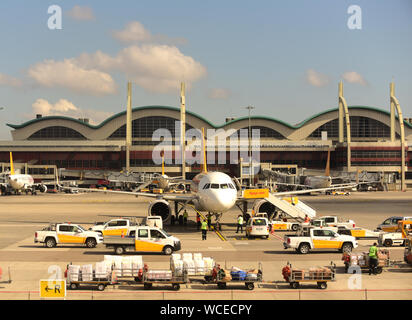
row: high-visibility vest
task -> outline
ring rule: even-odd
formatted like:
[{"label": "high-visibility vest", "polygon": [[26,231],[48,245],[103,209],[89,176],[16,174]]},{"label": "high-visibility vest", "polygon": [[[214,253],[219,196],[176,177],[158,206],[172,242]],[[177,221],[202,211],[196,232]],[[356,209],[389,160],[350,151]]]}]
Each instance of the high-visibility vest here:
[{"label": "high-visibility vest", "polygon": [[203,221],[201,225],[201,229],[203,230],[207,230],[208,225],[206,221]]},{"label": "high-visibility vest", "polygon": [[243,218],[241,215],[238,219],[238,224],[240,224],[238,225],[243,224]]}]

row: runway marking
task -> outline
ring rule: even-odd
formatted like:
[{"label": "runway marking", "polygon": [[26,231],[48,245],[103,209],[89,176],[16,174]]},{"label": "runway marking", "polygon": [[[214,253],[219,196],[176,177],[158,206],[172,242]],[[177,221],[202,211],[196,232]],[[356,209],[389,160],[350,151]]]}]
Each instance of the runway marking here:
[{"label": "runway marking", "polygon": [[224,248],[220,247],[208,247],[209,250],[221,250]]}]

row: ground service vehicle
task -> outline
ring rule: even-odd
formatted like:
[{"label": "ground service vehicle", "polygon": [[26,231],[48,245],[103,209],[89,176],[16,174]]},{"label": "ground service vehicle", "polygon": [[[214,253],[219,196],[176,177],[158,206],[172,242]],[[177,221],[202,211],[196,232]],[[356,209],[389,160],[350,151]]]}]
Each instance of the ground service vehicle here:
[{"label": "ground service vehicle", "polygon": [[382,222],[382,224],[378,225],[377,230],[380,230],[386,232],[396,232],[396,231],[398,227],[398,222],[402,220],[412,220],[412,217],[404,217],[398,216],[394,216],[392,217],[391,217]]},{"label": "ground service vehicle", "polygon": [[[342,259],[340,259],[344,261],[345,268],[345,272],[352,274],[358,267],[362,271],[369,271],[369,252],[364,252],[362,253],[343,253]],[[376,268],[377,275],[383,272],[383,268],[393,266],[393,262],[390,259],[389,251],[380,249],[378,252],[378,264]]]},{"label": "ground service vehicle", "polygon": [[343,221],[343,219],[339,217],[335,216],[325,216],[317,218],[325,221],[325,225],[327,226],[341,228],[350,229],[355,228],[356,225],[354,221],[352,220]]},{"label": "ground service vehicle", "polygon": [[411,236],[408,240],[407,247],[405,248],[404,255],[404,261],[408,264],[412,265],[412,238]]},{"label": "ground service vehicle", "polygon": [[288,219],[278,220],[270,220],[268,217],[267,213],[257,213],[253,216],[256,217],[263,217],[268,219],[269,220],[269,224],[271,228],[271,231],[278,231],[276,230],[283,231],[297,231],[300,227],[300,223],[296,222],[290,222],[286,220]]},{"label": "ground service vehicle", "polygon": [[175,251],[179,251],[181,248],[181,244],[179,239],[168,234],[165,231],[155,227],[143,226],[137,226],[136,231],[134,236],[125,237],[113,236],[104,237],[103,243],[108,248],[113,248],[116,254],[121,255],[127,251],[142,252],[162,252],[167,255],[171,254]]},{"label": "ground service vehicle", "polygon": [[284,238],[284,248],[286,249],[290,248],[295,249],[298,253],[305,254],[312,250],[338,250],[342,252],[351,252],[353,248],[357,248],[358,244],[355,237],[344,235],[340,235],[332,230],[321,228],[305,227],[295,235],[286,235]]},{"label": "ground service vehicle", "polygon": [[46,247],[50,248],[54,247],[59,244],[80,244],[85,245],[89,248],[94,248],[98,244],[103,242],[103,237],[100,233],[92,231],[87,231],[80,226],[80,225],[68,223],[59,223],[55,224],[51,224],[47,227],[40,231],[35,231],[34,243],[44,243]]},{"label": "ground service vehicle", "polygon": [[126,219],[122,218],[120,219],[113,219],[104,224],[94,225],[90,230],[94,231],[99,232],[105,236],[133,236],[135,232],[137,224],[129,219]]},{"label": "ground service vehicle", "polygon": [[253,217],[248,220],[248,221],[246,225],[246,235],[248,238],[255,237],[259,237],[268,238],[270,232],[269,227],[269,223],[267,218],[259,217]]},{"label": "ground service vehicle", "polygon": [[397,232],[386,233],[382,233],[379,235],[378,242],[380,246],[384,246],[389,247],[394,245],[398,245],[402,246],[407,244],[408,238],[412,236],[412,220],[400,220],[398,223],[398,227],[396,231]]},{"label": "ground service vehicle", "polygon": [[255,286],[255,283],[262,282],[263,280],[263,270],[262,265],[259,261],[258,265],[258,269],[251,269],[248,271],[241,270],[236,268],[232,268],[232,270],[221,269],[220,267],[215,267],[213,271],[212,281],[216,283],[219,289],[226,289],[228,284],[244,284],[247,290],[253,290]]}]

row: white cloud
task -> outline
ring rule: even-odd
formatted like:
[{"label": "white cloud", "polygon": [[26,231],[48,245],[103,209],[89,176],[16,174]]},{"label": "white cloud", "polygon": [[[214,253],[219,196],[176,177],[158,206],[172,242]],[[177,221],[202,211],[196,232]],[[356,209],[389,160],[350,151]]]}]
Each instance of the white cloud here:
[{"label": "white cloud", "polygon": [[142,43],[144,42],[169,44],[170,45],[175,44],[175,45],[187,43],[187,40],[183,38],[171,38],[165,35],[160,34],[152,35],[151,32],[144,28],[144,27],[140,22],[136,21],[132,21],[127,24],[123,30],[117,31],[113,31],[112,34],[114,38],[123,43],[131,44],[134,43]]},{"label": "white cloud", "polygon": [[230,90],[225,89],[221,88],[216,88],[209,91],[208,97],[212,99],[227,99],[229,98],[231,94]]},{"label": "white cloud", "polygon": [[342,76],[343,79],[349,83],[353,83],[363,85],[361,86],[365,86],[367,85],[367,81],[363,78],[363,76],[358,73],[354,71],[349,71],[351,72],[345,72]]},{"label": "white cloud", "polygon": [[128,79],[136,83],[147,91],[160,93],[173,92],[179,89],[181,81],[185,81],[188,87],[194,82],[206,75],[206,68],[191,57],[185,55],[177,48],[173,46],[148,44],[140,46],[135,45],[122,49],[117,55],[113,57],[99,51],[94,54],[84,54],[77,58],[78,64],[84,68],[95,68],[107,71],[119,71],[124,73]]},{"label": "white cloud", "polygon": [[308,83],[314,86],[319,87],[323,87],[328,85],[330,81],[329,77],[326,75],[316,71],[312,69],[308,69],[306,73],[306,79]]},{"label": "white cloud", "polygon": [[16,78],[9,76],[5,74],[0,73],[0,85],[15,87],[21,87],[22,85],[22,81]]},{"label": "white cloud", "polygon": [[95,20],[95,17],[92,8],[84,6],[84,7],[76,5],[69,11],[68,12],[68,16],[76,20],[80,20],[87,21]]},{"label": "white cloud", "polygon": [[72,59],[66,59],[62,61],[46,60],[31,67],[28,71],[28,75],[40,85],[51,88],[56,87],[60,87],[70,89],[77,92],[98,95],[112,94],[116,92],[116,86],[114,81],[109,74],[92,68],[85,68],[79,67],[76,60]]},{"label": "white cloud", "polygon": [[38,98],[32,105],[32,114],[28,115],[28,117],[32,117],[37,114],[40,114],[44,116],[65,116],[75,118],[88,118],[91,124],[97,124],[110,117],[114,113],[102,111],[87,109],[82,109],[77,107],[71,102],[65,99],[61,99],[53,104],[44,99]]}]

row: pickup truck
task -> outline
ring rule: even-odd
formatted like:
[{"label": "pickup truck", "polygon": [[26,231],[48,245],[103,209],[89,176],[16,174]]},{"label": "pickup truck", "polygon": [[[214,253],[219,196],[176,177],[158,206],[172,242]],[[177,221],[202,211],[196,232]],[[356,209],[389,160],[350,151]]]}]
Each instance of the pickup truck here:
[{"label": "pickup truck", "polygon": [[407,245],[408,240],[412,235],[412,220],[400,220],[398,223],[398,227],[396,231],[396,232],[387,233],[383,233],[379,234],[378,243],[381,247],[382,245],[388,247],[395,245],[401,245],[399,246]]},{"label": "pickup truck", "polygon": [[137,226],[135,232],[134,236],[123,237],[115,236],[105,236],[103,242],[104,245],[108,248],[113,248],[116,254],[121,255],[127,251],[140,252],[162,252],[166,255],[170,255],[175,251],[179,251],[181,248],[181,243],[179,239],[168,234],[163,230],[156,227],[144,226]]},{"label": "pickup truck", "polygon": [[82,227],[80,225],[68,223],[59,223],[55,224],[51,224],[47,227],[41,230],[35,232],[34,243],[44,243],[45,247],[52,248],[59,244],[80,244],[85,245],[89,248],[94,248],[98,244],[103,242],[103,238],[102,234],[92,231],[87,231]]},{"label": "pickup truck", "polygon": [[351,229],[355,228],[356,225],[354,221],[353,220],[349,220],[343,221],[343,219],[339,217],[335,216],[323,216],[318,218],[325,221],[325,225],[331,227],[335,227],[343,229]]},{"label": "pickup truck", "polygon": [[104,236],[121,236],[122,234],[125,236],[134,235],[137,225],[137,224],[133,222],[129,219],[125,219],[121,218],[123,219],[113,219],[103,224],[97,224],[90,228],[91,231],[99,232],[100,233]]},{"label": "pickup truck", "polygon": [[302,254],[307,254],[310,250],[325,249],[336,249],[342,252],[351,252],[353,248],[357,248],[358,244],[355,237],[344,235],[338,234],[332,230],[327,229],[323,228],[305,227],[295,235],[286,235],[284,238],[284,248],[287,249],[291,248]]},{"label": "pickup truck", "polygon": [[[130,219],[124,218],[119,219],[113,219],[107,222],[102,224],[103,223],[96,224],[89,230],[99,232],[105,236],[135,236],[136,229],[139,225],[138,223],[134,222]],[[149,216],[144,219],[143,224],[144,225],[157,227],[161,229],[163,228],[163,224],[161,216]]]}]

